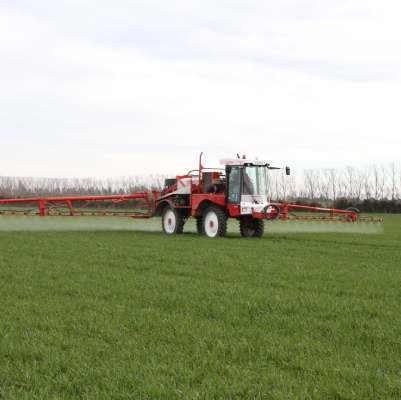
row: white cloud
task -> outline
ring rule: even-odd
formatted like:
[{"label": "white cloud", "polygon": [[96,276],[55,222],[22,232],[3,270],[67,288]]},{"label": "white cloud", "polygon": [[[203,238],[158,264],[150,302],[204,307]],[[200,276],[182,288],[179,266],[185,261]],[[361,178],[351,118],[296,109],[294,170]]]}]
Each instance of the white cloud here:
[{"label": "white cloud", "polygon": [[401,31],[395,16],[400,7],[395,1],[316,2],[308,1],[188,1],[120,1],[111,3],[102,1],[35,2],[35,9],[20,1],[0,8],[0,175],[65,176],[102,176],[165,172],[179,173],[195,166],[198,153],[205,150],[211,163],[216,164],[218,158],[241,152],[271,159],[274,163],[305,167],[396,161],[400,159],[400,118],[398,109],[401,98]]}]

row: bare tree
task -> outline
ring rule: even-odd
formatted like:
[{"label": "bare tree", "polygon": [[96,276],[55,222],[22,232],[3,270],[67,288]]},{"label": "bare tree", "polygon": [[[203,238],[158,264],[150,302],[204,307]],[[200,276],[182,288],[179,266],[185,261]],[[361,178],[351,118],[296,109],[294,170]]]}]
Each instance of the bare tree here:
[{"label": "bare tree", "polygon": [[328,182],[331,192],[331,197],[334,201],[337,199],[338,187],[338,171],[332,168],[328,170],[328,176],[329,182]]},{"label": "bare tree", "polygon": [[320,188],[321,192],[321,196],[326,200],[329,200],[330,198],[330,170],[328,169],[324,169],[322,172]]},{"label": "bare tree", "polygon": [[397,167],[395,163],[391,163],[389,167],[390,169],[390,185],[391,199],[394,200],[398,197],[398,192],[397,181],[398,183],[397,174],[398,174]]},{"label": "bare tree", "polygon": [[375,165],[371,167],[372,171],[372,179],[373,195],[376,200],[379,196],[380,188],[379,190],[380,182],[379,169],[377,165]]},{"label": "bare tree", "polygon": [[386,173],[385,168],[382,164],[380,167],[379,178],[379,191],[380,199],[384,199],[386,196],[385,190],[386,188]]},{"label": "bare tree", "polygon": [[362,196],[363,182],[364,177],[363,172],[362,170],[358,169],[357,169],[355,174],[354,187],[354,194],[356,199],[360,200]]},{"label": "bare tree", "polygon": [[308,198],[313,199],[317,197],[319,176],[317,171],[310,169],[304,171],[304,185]]},{"label": "bare tree", "polygon": [[354,193],[355,177],[355,168],[349,166],[345,168],[345,173],[344,184],[345,188],[344,197],[350,198],[354,198],[355,197]]}]

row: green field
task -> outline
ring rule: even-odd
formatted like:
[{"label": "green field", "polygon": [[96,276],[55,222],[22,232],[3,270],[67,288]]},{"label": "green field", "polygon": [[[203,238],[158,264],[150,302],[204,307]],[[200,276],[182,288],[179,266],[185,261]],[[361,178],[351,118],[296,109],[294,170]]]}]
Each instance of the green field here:
[{"label": "green field", "polygon": [[385,216],[384,230],[355,227],[351,224],[321,225],[302,223],[273,224],[261,240],[241,239],[231,225],[228,238],[210,240],[191,233],[170,237],[157,232],[159,222],[103,219],[0,217],[0,399],[365,399],[401,399],[401,216]]}]

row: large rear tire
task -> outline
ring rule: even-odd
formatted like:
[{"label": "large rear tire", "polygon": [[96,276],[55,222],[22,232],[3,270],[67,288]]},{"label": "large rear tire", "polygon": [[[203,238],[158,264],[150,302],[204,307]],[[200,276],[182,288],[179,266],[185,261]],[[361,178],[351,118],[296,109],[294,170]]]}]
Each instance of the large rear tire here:
[{"label": "large rear tire", "polygon": [[204,212],[202,216],[202,233],[206,236],[211,238],[218,237],[222,237],[226,235],[227,227],[227,217],[226,213],[222,209],[214,205],[207,208]]},{"label": "large rear tire", "polygon": [[183,232],[183,228],[185,223],[185,220],[181,214],[177,210],[170,206],[166,206],[163,210],[162,217],[162,228],[164,233],[169,234],[180,234]]},{"label": "large rear tire", "polygon": [[253,237],[260,238],[263,236],[264,232],[264,223],[263,219],[259,219],[253,218],[250,216],[243,216],[245,217],[241,217],[239,222],[240,226],[240,232],[242,237]]}]

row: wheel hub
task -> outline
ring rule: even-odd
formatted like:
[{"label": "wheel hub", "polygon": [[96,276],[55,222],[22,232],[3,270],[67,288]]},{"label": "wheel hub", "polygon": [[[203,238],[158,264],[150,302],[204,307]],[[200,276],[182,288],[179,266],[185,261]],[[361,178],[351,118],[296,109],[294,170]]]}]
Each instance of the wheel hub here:
[{"label": "wheel hub", "polygon": [[169,234],[175,233],[176,226],[177,224],[177,220],[176,215],[173,210],[169,209],[171,210],[167,210],[163,218],[163,224],[165,232]]},{"label": "wheel hub", "polygon": [[218,218],[215,212],[211,211],[212,212],[207,213],[205,217],[205,231],[206,235],[210,237],[214,237],[217,235],[218,231],[218,227],[219,223]]}]

